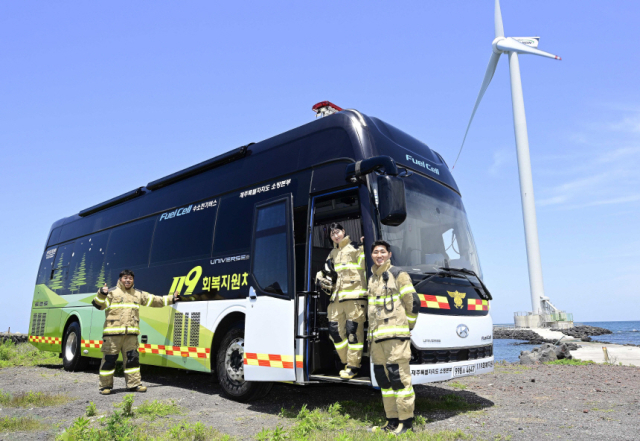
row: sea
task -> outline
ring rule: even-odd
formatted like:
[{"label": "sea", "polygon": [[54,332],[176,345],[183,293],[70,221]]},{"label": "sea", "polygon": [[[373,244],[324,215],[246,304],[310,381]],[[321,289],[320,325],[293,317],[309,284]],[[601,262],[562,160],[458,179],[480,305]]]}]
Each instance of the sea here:
[{"label": "sea", "polygon": [[[614,334],[608,334],[600,336],[592,336],[592,341],[603,341],[618,344],[633,344],[640,345],[640,321],[611,321],[609,322],[581,322],[580,324],[595,326],[611,330]],[[530,350],[538,345],[520,344],[523,341],[508,339],[496,339],[494,342],[494,360],[499,361],[504,360],[508,362],[519,362],[520,351]]]}]

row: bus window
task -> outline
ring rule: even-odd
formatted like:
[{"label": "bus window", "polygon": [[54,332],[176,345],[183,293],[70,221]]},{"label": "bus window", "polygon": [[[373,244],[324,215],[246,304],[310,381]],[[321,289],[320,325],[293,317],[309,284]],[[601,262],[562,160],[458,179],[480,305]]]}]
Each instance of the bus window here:
[{"label": "bus window", "polygon": [[37,277],[36,284],[46,284],[50,278],[57,249],[57,247],[49,247],[45,252],[42,258]]},{"label": "bus window", "polygon": [[255,246],[253,258],[253,273],[260,287],[266,292],[277,294],[288,294],[288,264],[289,260],[287,252],[286,208],[285,201],[280,201],[257,209],[257,217],[255,235]]},{"label": "bus window", "polygon": [[254,205],[256,201],[255,197],[245,197],[241,198],[238,194],[232,194],[223,198],[221,202],[220,213],[217,220],[215,228],[214,249],[214,255],[227,254],[232,254],[241,251],[246,251],[250,248],[251,240],[251,233]]},{"label": "bus window", "polygon": [[69,264],[74,245],[75,244],[72,243],[58,246],[50,277],[47,282],[47,286],[58,295],[68,294],[67,286],[68,270]]},{"label": "bus window", "polygon": [[120,272],[124,269],[133,269],[137,267],[147,266],[149,257],[152,235],[155,223],[155,218],[149,218],[119,227],[112,230],[107,248],[106,261],[106,270],[107,284],[112,287],[117,281]]},{"label": "bus window", "polygon": [[154,235],[150,261],[152,265],[156,264],[190,260],[210,257],[213,238],[213,231],[217,210],[217,200],[214,199],[180,208],[167,213],[162,213],[158,218]]},{"label": "bus window", "polygon": [[95,292],[106,283],[106,271],[104,259],[109,236],[109,232],[105,232],[87,236],[76,240],[74,249],[71,257],[69,281],[68,289],[71,294]]}]

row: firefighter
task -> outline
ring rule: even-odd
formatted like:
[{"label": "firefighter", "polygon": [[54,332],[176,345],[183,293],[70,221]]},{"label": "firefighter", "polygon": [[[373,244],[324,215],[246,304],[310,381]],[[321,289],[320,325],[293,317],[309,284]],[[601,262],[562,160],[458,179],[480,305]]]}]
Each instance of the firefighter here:
[{"label": "firefighter", "polygon": [[331,239],[335,246],[328,256],[327,263],[331,262],[337,275],[335,282],[321,271],[317,273],[316,280],[330,296],[330,303],[328,307],[329,335],[335,346],[341,362],[346,367],[339,372],[342,379],[351,379],[358,375],[364,347],[364,326],[366,315],[367,296],[364,251],[362,246],[356,247],[345,234],[345,230],[340,223],[331,223],[330,228]]},{"label": "firefighter", "polygon": [[92,303],[97,309],[106,311],[106,315],[103,333],[103,343],[101,349],[103,356],[100,368],[100,394],[109,395],[113,387],[113,379],[118,355],[122,352],[123,366],[127,388],[134,392],[146,392],[147,388],[141,385],[141,380],[138,347],[139,323],[139,310],[140,306],[155,307],[165,307],[181,299],[177,291],[173,296],[156,296],[134,288],[134,273],[130,270],[125,269],[120,273],[117,287],[109,289],[106,283],[98,292]]},{"label": "firefighter", "polygon": [[391,257],[390,244],[382,240],[377,240],[372,247],[372,258],[374,262],[368,288],[368,302],[369,338],[371,342],[371,352],[375,377],[381,391],[387,421],[382,427],[373,427],[372,432],[380,431],[391,432],[397,435],[412,429],[415,395],[411,384],[410,365],[411,354],[410,345],[410,331],[415,326],[420,306],[420,301],[408,274],[391,265]]}]

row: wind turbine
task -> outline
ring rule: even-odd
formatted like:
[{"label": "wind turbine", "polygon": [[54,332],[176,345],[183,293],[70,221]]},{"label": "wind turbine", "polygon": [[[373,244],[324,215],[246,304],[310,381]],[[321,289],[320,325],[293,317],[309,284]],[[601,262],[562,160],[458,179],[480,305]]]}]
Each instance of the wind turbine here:
[{"label": "wind turbine", "polygon": [[471,115],[460,150],[464,144],[473,118],[485,92],[489,85],[495,72],[500,57],[503,53],[508,55],[509,60],[513,114],[522,205],[525,233],[531,296],[533,314],[539,314],[544,300],[546,309],[557,310],[544,295],[543,283],[534,197],[529,146],[520,71],[518,56],[522,54],[530,54],[560,60],[560,57],[537,49],[539,37],[524,38],[520,37],[505,37],[499,0],[495,0],[495,38],[492,43],[493,51],[490,58],[481,88]]}]

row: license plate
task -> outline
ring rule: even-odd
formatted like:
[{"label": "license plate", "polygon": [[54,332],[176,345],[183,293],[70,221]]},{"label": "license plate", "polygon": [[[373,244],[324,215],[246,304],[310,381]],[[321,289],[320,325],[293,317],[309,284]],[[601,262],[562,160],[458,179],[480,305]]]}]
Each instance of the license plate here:
[{"label": "license plate", "polygon": [[454,371],[453,376],[456,377],[468,375],[470,375],[474,373],[476,368],[475,364],[471,364],[473,365],[470,365],[454,367]]}]

